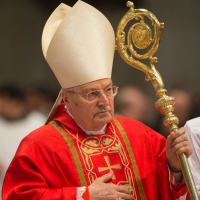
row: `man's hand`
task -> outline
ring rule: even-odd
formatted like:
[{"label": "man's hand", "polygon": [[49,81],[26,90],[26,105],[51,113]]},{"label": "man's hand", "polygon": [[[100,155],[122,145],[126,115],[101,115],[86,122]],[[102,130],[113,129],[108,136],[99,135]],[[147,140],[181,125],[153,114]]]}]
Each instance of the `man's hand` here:
[{"label": "man's hand", "polygon": [[179,169],[181,168],[178,160],[177,154],[185,153],[187,157],[188,158],[192,153],[192,147],[186,135],[185,134],[185,128],[183,127],[179,129],[176,134],[173,132],[168,136],[166,144],[166,154],[168,162],[169,165],[173,168]]},{"label": "man's hand", "polygon": [[108,181],[112,178],[113,174],[112,170],[108,173],[101,177],[96,179],[89,187],[89,199],[92,200],[116,200],[119,198],[126,200],[130,200],[133,198],[130,191],[126,188],[122,186],[120,186],[110,183],[105,183]]}]

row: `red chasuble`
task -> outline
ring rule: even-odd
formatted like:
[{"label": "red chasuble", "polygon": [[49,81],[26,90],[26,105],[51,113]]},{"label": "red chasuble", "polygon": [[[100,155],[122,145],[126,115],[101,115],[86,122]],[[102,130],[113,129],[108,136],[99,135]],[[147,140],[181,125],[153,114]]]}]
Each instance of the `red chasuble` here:
[{"label": "red chasuble", "polygon": [[5,177],[3,188],[3,200],[76,200],[77,187],[86,186],[90,185],[95,179],[107,173],[111,170],[114,172],[111,182],[114,184],[121,185],[129,189],[132,193],[135,200],[172,200],[174,197],[186,192],[186,188],[185,184],[178,184],[173,186],[180,192],[176,192],[170,189],[169,178],[166,159],[165,145],[166,139],[141,123],[127,118],[119,117],[114,118],[107,126],[106,133],[101,135],[89,136],[82,130],[66,112],[63,104],[62,104],[52,122],[34,131],[23,139],[9,168]]}]

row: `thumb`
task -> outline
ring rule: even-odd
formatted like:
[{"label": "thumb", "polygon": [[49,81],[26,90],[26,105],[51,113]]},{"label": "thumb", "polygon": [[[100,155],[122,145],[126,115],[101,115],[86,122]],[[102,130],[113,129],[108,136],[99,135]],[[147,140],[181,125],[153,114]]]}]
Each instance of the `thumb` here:
[{"label": "thumb", "polygon": [[111,179],[113,175],[113,171],[111,169],[110,172],[104,175],[99,178],[99,181],[105,183]]}]

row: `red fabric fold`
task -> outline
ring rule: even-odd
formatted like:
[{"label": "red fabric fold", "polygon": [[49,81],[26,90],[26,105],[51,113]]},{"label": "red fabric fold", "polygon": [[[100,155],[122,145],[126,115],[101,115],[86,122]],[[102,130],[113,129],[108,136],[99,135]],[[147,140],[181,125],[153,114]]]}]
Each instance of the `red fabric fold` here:
[{"label": "red fabric fold", "polygon": [[82,196],[83,199],[85,200],[89,200],[89,189],[90,188],[86,187],[86,190]]}]

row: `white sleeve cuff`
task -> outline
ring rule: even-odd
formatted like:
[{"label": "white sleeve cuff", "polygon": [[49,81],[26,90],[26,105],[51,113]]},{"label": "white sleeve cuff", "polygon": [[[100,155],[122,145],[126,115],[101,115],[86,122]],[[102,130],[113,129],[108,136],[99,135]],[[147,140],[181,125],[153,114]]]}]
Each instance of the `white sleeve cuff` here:
[{"label": "white sleeve cuff", "polygon": [[84,200],[82,197],[85,191],[86,191],[86,187],[85,186],[83,187],[78,187],[77,189],[77,193],[76,200]]}]

